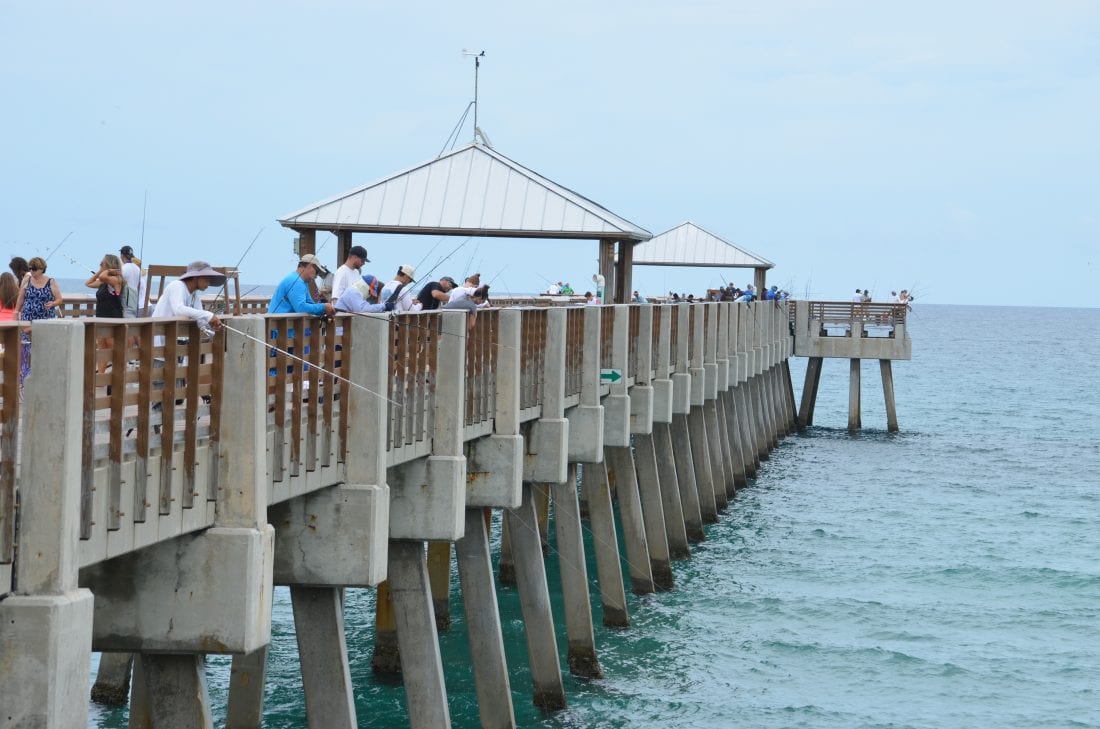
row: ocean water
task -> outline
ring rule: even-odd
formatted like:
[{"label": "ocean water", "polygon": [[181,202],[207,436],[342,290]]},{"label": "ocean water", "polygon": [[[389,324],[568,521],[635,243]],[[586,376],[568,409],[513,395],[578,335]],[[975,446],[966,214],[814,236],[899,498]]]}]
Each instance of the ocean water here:
[{"label": "ocean water", "polygon": [[[676,590],[640,598],[630,595],[631,629],[603,629],[596,600],[597,645],[605,679],[584,682],[565,675],[569,708],[550,715],[533,709],[517,595],[513,588],[498,588],[518,724],[533,727],[1100,727],[1100,402],[1094,365],[1100,358],[1100,309],[917,306],[910,324],[915,359],[893,364],[900,433],[887,435],[877,362],[863,367],[863,431],[847,433],[848,362],[826,360],[813,427],[784,440],[687,561],[675,563]],[[402,687],[370,673],[374,594],[365,590],[347,591],[347,634],[360,727],[407,726]],[[306,727],[288,592],[276,591],[265,727]],[[479,726],[459,593],[452,592],[453,628],[441,638],[454,727]],[[229,660],[215,656],[208,669],[216,725],[224,722]],[[90,726],[124,727],[126,711],[94,709]],[[554,607],[560,616],[560,575],[554,553],[546,562]],[[796,394],[800,394],[805,360],[792,360]]]}]

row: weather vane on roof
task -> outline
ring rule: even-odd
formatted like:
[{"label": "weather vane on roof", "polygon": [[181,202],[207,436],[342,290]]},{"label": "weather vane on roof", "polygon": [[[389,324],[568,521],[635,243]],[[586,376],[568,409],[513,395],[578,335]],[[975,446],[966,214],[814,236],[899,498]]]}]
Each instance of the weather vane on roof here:
[{"label": "weather vane on roof", "polygon": [[473,51],[466,49],[462,49],[462,55],[466,57],[473,57],[475,62],[475,73],[474,96],[473,106],[474,114],[474,142],[479,140],[488,147],[492,146],[487,136],[480,128],[478,124],[478,78],[481,58],[485,57],[485,50]]}]

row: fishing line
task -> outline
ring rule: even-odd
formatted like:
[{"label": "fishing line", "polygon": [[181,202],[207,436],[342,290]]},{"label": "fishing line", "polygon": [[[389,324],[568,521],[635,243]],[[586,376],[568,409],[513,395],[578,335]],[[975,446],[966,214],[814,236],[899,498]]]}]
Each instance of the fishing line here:
[{"label": "fishing line", "polygon": [[[258,239],[266,227],[262,226],[252,240],[233,268],[233,270],[238,271],[239,267]],[[225,303],[227,306],[227,291],[229,278],[227,275],[224,283],[223,283],[221,292],[214,298],[214,308],[217,308],[218,299],[225,295]],[[239,280],[238,282],[238,291],[239,289]]]},{"label": "fishing line", "polygon": [[373,395],[403,410],[403,404],[397,402],[382,394],[375,392],[364,386],[333,372],[329,371],[314,363],[268,342],[255,337],[243,331],[236,329],[223,321],[223,327],[232,332],[244,338],[255,342],[270,350],[285,356],[311,368],[316,369],[319,373],[348,384],[348,385]]}]

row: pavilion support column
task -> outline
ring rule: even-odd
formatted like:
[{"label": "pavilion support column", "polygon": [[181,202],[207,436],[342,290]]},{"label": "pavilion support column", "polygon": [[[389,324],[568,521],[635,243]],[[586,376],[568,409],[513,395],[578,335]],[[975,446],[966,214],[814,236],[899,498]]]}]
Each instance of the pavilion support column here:
[{"label": "pavilion support column", "polygon": [[766,276],[767,268],[754,268],[754,286],[758,295],[762,295],[766,287]]},{"label": "pavilion support column", "polygon": [[308,254],[314,254],[316,247],[316,231],[311,229],[297,229],[298,237],[299,237],[298,250],[299,257]]},{"label": "pavilion support column", "polygon": [[605,287],[604,300],[600,303],[612,303],[615,297],[615,242],[612,240],[601,240],[599,244],[599,271],[605,280]]},{"label": "pavilion support column", "polygon": [[617,295],[615,303],[630,303],[632,296],[632,272],[634,243],[627,241],[620,241],[618,245],[618,259],[616,269],[616,283]]},{"label": "pavilion support column", "polygon": [[[337,244],[337,257],[336,266],[342,265],[348,255],[349,251],[352,246],[352,232],[347,230],[337,230],[335,233]],[[332,270],[335,271],[334,267]]]}]

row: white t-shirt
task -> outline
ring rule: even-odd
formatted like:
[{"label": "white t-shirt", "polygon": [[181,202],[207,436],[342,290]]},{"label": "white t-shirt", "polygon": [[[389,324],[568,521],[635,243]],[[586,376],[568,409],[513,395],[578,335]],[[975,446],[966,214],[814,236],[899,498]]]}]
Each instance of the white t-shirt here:
[{"label": "white t-shirt", "polygon": [[138,293],[138,306],[139,308],[145,305],[145,283],[144,279],[141,275],[141,270],[139,266],[131,261],[123,264],[121,270],[121,274],[127,285],[133,288]]},{"label": "white t-shirt", "polygon": [[346,264],[342,264],[337,270],[334,277],[332,285],[331,300],[336,301],[352,286],[358,281],[361,280],[359,272]]},{"label": "white t-shirt", "polygon": [[203,309],[199,291],[189,292],[183,280],[176,280],[168,284],[159,299],[152,315],[156,318],[168,318],[180,316],[187,316],[202,324],[209,324],[215,313]]},{"label": "white t-shirt", "polygon": [[448,303],[452,303],[471,296],[477,287],[457,286],[450,291]]},{"label": "white t-shirt", "polygon": [[[419,302],[414,298],[413,294],[415,287],[413,282],[406,284],[395,302],[394,311],[399,312],[404,312],[411,311],[419,307]],[[387,283],[382,290],[379,299],[380,303],[385,304],[389,299],[397,288],[402,283],[395,279]]]}]

